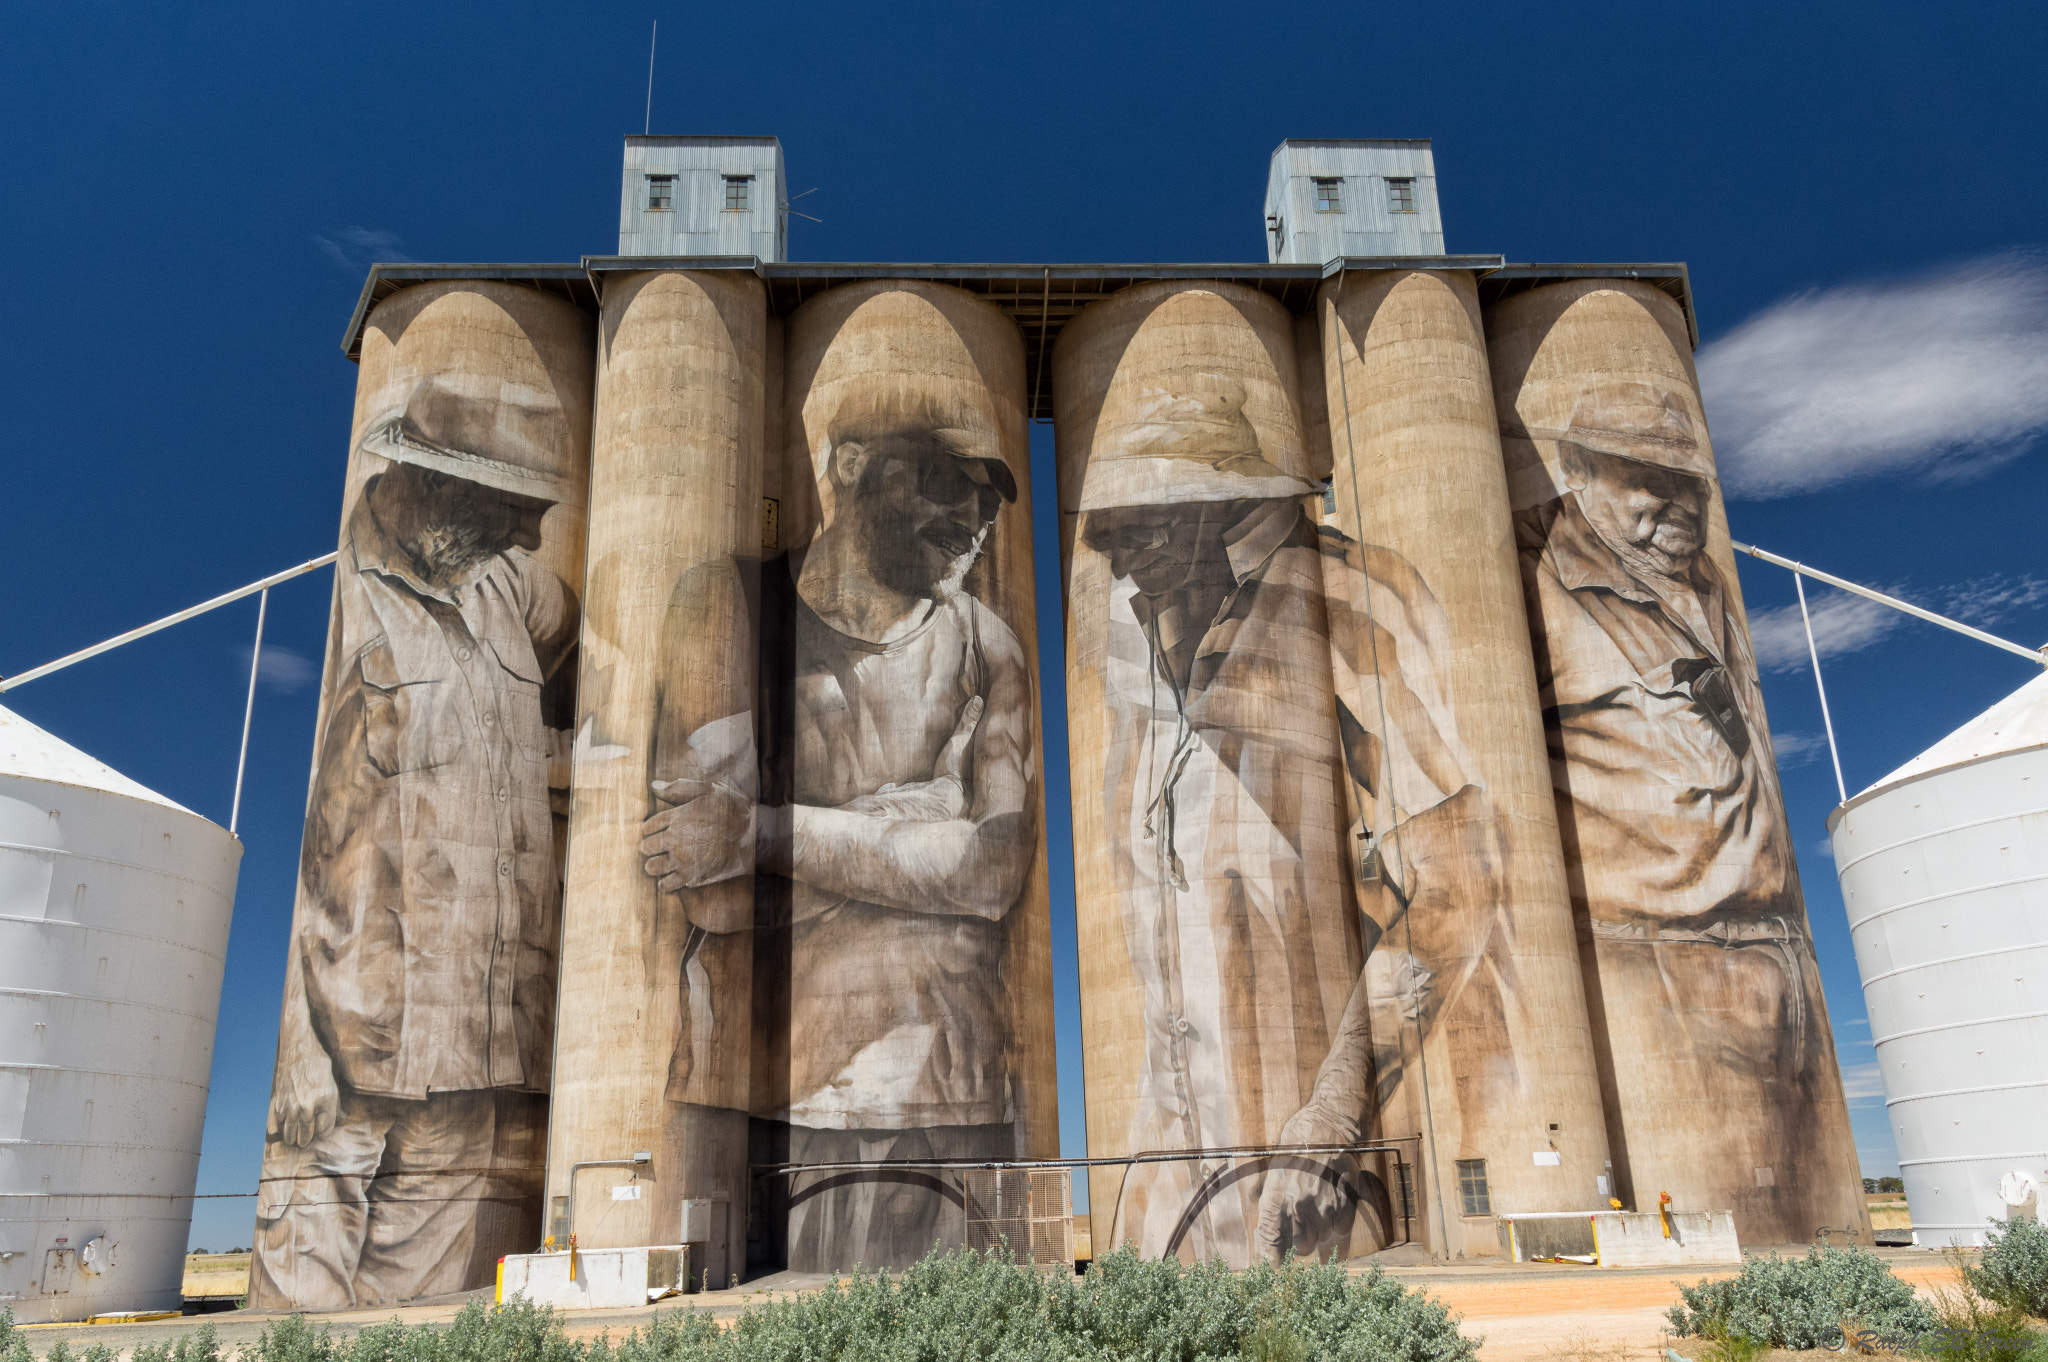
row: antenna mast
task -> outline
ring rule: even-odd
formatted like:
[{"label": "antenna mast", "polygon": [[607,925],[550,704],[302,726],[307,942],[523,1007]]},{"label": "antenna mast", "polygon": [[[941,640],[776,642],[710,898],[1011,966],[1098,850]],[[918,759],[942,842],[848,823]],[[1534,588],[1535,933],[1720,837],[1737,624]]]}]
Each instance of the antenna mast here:
[{"label": "antenna mast", "polygon": [[645,121],[643,128],[643,135],[651,135],[651,105],[656,45],[658,38],[658,18],[653,23],[650,39],[650,53]]}]

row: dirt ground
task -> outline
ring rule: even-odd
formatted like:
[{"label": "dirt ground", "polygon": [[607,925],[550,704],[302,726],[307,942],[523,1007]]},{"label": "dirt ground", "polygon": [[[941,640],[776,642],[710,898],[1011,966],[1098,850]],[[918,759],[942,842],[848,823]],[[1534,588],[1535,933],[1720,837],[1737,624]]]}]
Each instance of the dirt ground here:
[{"label": "dirt ground", "polygon": [[[1624,1269],[1489,1262],[1451,1265],[1405,1262],[1393,1255],[1382,1265],[1403,1284],[1427,1292],[1460,1316],[1463,1332],[1484,1337],[1481,1362],[1662,1362],[1666,1346],[1689,1358],[1698,1356],[1698,1341],[1669,1338],[1665,1311],[1679,1300],[1678,1283],[1732,1275],[1736,1269]],[[133,1325],[36,1326],[24,1334],[39,1355],[62,1336],[77,1348],[98,1342],[124,1355],[139,1344],[212,1323],[226,1351],[248,1345],[279,1316],[244,1310]],[[579,1312],[566,1319],[571,1337],[592,1338],[605,1329],[617,1336],[645,1322],[656,1309],[703,1308],[727,1319],[746,1306],[783,1294],[817,1289],[824,1277],[779,1273],[734,1290],[666,1301],[650,1309]],[[390,1309],[310,1316],[344,1334],[397,1316],[412,1324],[449,1321],[470,1296],[464,1295]],[[1956,1282],[1942,1255],[1915,1249],[1879,1249],[1894,1271],[1923,1295]],[[1781,1353],[1772,1357],[1812,1362],[1817,1354]],[[231,1273],[237,1265],[207,1263],[205,1268]]]},{"label": "dirt ground", "polygon": [[[1461,1327],[1467,1334],[1483,1336],[1482,1362],[1654,1362],[1668,1346],[1687,1358],[1698,1355],[1698,1341],[1670,1338],[1665,1311],[1680,1300],[1677,1283],[1735,1275],[1734,1267],[1683,1272],[1587,1268],[1564,1270],[1538,1264],[1491,1268],[1418,1268],[1393,1270],[1406,1284],[1426,1291],[1462,1316]],[[1958,1284],[1943,1257],[1925,1250],[1880,1250],[1894,1272],[1925,1297],[1938,1288]],[[1779,1353],[1772,1357],[1812,1361],[1816,1354]],[[1540,1277],[1521,1275],[1538,1266],[1545,1269]]]}]

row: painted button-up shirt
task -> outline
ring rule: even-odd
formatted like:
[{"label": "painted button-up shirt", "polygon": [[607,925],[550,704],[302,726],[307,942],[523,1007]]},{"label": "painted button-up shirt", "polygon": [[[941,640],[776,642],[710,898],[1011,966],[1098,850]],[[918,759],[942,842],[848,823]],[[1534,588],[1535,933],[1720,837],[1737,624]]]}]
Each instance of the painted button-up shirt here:
[{"label": "painted button-up shirt", "polygon": [[578,624],[575,599],[552,570],[517,548],[492,557],[464,584],[441,590],[420,579],[382,529],[365,495],[352,516],[338,574],[326,709],[304,838],[295,943],[312,1026],[344,1083],[359,1093],[418,1098],[430,1092],[501,1088],[546,1091],[552,1042],[561,874],[550,804],[550,729],[542,714],[542,688],[571,652]]},{"label": "painted button-up shirt", "polygon": [[1588,523],[1573,494],[1559,501],[1521,514],[1519,526],[1525,587],[1536,635],[1536,661],[1556,790],[1570,815],[1563,821],[1593,919],[1620,922],[1706,920],[1721,915],[1803,914],[1753,657],[1718,572],[1702,554],[1688,583],[1646,582],[1633,575]]},{"label": "painted button-up shirt", "polygon": [[[1112,589],[1107,680],[1111,740],[1106,812],[1129,957],[1143,989],[1144,1054],[1131,1136],[1133,1149],[1269,1144],[1308,1098],[1358,974],[1361,950],[1343,851],[1345,818],[1318,535],[1297,501],[1277,499],[1233,528],[1226,543],[1230,577],[1210,618],[1176,620],[1172,598],[1155,604],[1122,579]],[[1190,1198],[1205,1169],[1160,1163],[1132,1169],[1114,1229],[1149,1257],[1174,1250],[1244,1260],[1257,1214],[1257,1178],[1244,1179],[1200,1207]],[[1201,631],[1185,682],[1175,677],[1169,654],[1178,627]]]}]

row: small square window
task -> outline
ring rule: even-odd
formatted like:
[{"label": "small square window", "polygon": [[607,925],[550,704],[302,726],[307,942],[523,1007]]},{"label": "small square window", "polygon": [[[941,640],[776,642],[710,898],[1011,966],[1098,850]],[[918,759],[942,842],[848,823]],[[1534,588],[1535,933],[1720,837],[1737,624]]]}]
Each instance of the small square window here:
[{"label": "small square window", "polygon": [[1314,180],[1316,196],[1316,212],[1342,212],[1341,193],[1342,178],[1323,178],[1319,177]]},{"label": "small square window", "polygon": [[1456,1162],[1463,1216],[1491,1215],[1485,1160],[1460,1160]]},{"label": "small square window", "polygon": [[648,201],[647,206],[649,211],[670,211],[673,207],[673,197],[676,175],[649,175],[647,179],[648,183]]},{"label": "small square window", "polygon": [[1417,211],[1414,200],[1414,180],[1410,178],[1389,178],[1387,182],[1389,193],[1389,210],[1396,213],[1412,213]]},{"label": "small square window", "polygon": [[751,177],[741,176],[724,176],[724,210],[735,212],[746,212],[749,208]]}]

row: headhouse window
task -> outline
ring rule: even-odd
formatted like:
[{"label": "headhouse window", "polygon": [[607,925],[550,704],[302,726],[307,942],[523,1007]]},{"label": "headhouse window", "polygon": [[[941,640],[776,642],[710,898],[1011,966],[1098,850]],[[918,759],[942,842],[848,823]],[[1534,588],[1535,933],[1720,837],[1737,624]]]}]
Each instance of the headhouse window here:
[{"label": "headhouse window", "polygon": [[670,211],[673,207],[673,197],[676,175],[649,175],[647,179],[648,183],[648,196],[647,207],[649,211]]},{"label": "headhouse window", "polygon": [[1491,1215],[1485,1160],[1481,1159],[1469,1160],[1458,1160],[1456,1164],[1463,1216]]},{"label": "headhouse window", "polygon": [[752,177],[746,176],[724,176],[723,180],[724,186],[724,211],[739,212],[748,211],[750,204],[750,189]]},{"label": "headhouse window", "polygon": [[1389,210],[1398,213],[1412,213],[1417,211],[1414,199],[1414,178],[1389,178],[1387,182],[1389,193]]},{"label": "headhouse window", "polygon": [[1335,178],[1316,177],[1314,181],[1316,197],[1316,212],[1342,212],[1341,192],[1342,178]]}]

